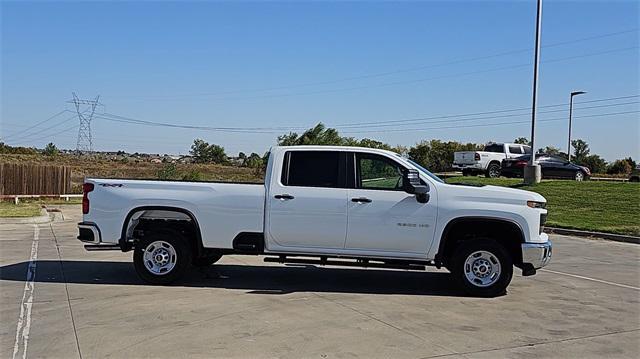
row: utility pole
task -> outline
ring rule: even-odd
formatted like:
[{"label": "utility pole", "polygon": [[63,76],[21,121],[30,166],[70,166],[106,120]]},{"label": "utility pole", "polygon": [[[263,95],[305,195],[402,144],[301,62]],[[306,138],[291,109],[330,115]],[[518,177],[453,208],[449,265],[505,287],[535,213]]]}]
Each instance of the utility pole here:
[{"label": "utility pole", "polygon": [[539,183],[541,179],[541,168],[535,160],[535,130],[536,118],[537,100],[538,78],[540,54],[540,37],[542,21],[542,0],[537,0],[536,32],[535,34],[534,63],[533,89],[532,102],[532,112],[531,135],[531,147],[532,151],[528,166],[525,167],[524,176],[524,182],[527,184]]},{"label": "utility pole", "polygon": [[574,91],[570,93],[570,106],[569,117],[568,138],[568,145],[567,149],[568,161],[569,163],[571,160],[571,141],[572,121],[573,96],[584,94],[587,93],[584,91]]},{"label": "utility pole", "polygon": [[[99,95],[93,100],[83,100],[78,98],[74,91],[73,94],[73,99],[66,102],[72,103],[75,105],[80,124],[78,134],[76,151],[76,155],[88,154],[92,152],[92,141],[91,124],[92,118],[95,112],[95,108],[99,105]],[[83,106],[81,111],[81,105]]]}]

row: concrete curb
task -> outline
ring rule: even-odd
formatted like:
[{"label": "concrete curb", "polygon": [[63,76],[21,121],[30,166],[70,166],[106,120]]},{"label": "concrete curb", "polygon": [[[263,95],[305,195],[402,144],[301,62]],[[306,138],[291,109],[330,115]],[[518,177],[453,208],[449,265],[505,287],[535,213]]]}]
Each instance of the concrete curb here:
[{"label": "concrete curb", "polygon": [[629,243],[640,244],[640,237],[625,235],[612,234],[612,233],[595,232],[579,230],[558,228],[552,227],[545,227],[545,232],[550,233],[564,235],[578,236],[583,237],[600,238],[615,241]]},{"label": "concrete curb", "polygon": [[0,224],[34,224],[47,223],[52,220],[52,216],[47,212],[45,208],[41,208],[41,216],[23,218],[17,217],[4,218],[0,218]]}]

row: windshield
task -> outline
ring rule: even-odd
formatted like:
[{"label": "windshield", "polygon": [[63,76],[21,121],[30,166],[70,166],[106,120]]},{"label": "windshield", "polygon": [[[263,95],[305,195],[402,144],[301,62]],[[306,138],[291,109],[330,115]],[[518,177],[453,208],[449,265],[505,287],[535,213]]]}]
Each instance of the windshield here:
[{"label": "windshield", "polygon": [[409,162],[416,167],[419,171],[436,181],[441,183],[445,183],[444,181],[423,167],[417,163],[409,159],[405,159]]}]

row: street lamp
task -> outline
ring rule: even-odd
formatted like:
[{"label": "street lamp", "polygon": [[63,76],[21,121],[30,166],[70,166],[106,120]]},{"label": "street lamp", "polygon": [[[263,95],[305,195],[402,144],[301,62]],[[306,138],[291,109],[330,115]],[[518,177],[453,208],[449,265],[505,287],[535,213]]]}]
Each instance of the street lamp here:
[{"label": "street lamp", "polygon": [[574,91],[570,93],[570,106],[569,117],[568,138],[568,148],[567,153],[569,163],[571,160],[571,139],[572,119],[573,97],[577,95],[586,94],[586,92],[584,91]]},{"label": "street lamp", "polygon": [[533,88],[532,97],[532,112],[531,135],[531,147],[532,151],[528,165],[524,168],[524,182],[527,184],[532,184],[539,183],[541,179],[541,167],[535,162],[535,136],[536,114],[537,101],[538,79],[540,56],[540,37],[542,22],[542,0],[537,0],[536,28],[535,37],[534,60]]}]

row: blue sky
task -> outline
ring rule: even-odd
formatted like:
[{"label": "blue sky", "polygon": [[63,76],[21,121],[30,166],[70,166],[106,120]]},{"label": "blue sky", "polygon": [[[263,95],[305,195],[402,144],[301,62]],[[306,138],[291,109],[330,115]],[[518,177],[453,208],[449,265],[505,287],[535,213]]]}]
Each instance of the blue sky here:
[{"label": "blue sky", "polygon": [[[96,111],[147,121],[197,126],[271,128],[265,133],[235,133],[131,124],[97,118],[92,122],[95,149],[186,154],[195,137],[225,146],[228,153],[266,151],[287,128],[312,126],[319,122],[331,125],[437,117],[527,107],[531,104],[532,54],[535,20],[535,0],[522,1],[372,2],[158,2],[2,2],[2,82],[0,135],[7,143],[43,147],[49,140],[64,148],[75,148],[77,130],[71,113],[67,111],[36,127],[30,127],[65,109],[74,110],[67,102],[74,90],[82,99],[101,95],[102,106]],[[539,105],[566,104],[570,90],[585,90],[589,93],[576,98],[576,102],[639,95],[639,3],[635,1],[548,1],[544,1]],[[348,133],[356,138],[367,137],[408,146],[431,138],[469,142],[510,141],[519,136],[529,136],[530,126],[526,122],[529,118],[526,110],[488,115],[469,122],[474,117],[448,117],[387,126],[352,127],[349,131],[379,131]],[[595,152],[610,160],[627,156],[640,157],[638,97],[576,104],[573,138],[584,138]],[[536,147],[551,145],[565,149],[567,132],[566,107],[547,107],[538,118],[561,120],[539,122]]]}]

